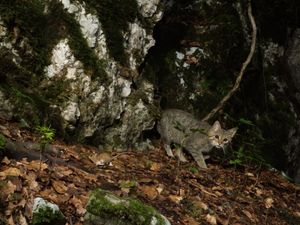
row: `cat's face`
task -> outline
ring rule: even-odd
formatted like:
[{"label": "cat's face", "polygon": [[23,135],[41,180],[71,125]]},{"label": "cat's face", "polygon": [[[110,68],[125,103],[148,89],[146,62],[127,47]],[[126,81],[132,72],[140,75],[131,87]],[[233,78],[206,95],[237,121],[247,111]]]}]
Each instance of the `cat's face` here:
[{"label": "cat's face", "polygon": [[212,145],[217,148],[220,148],[225,149],[225,148],[231,141],[235,134],[237,130],[237,128],[234,128],[227,130],[222,129],[219,122],[217,120],[211,127],[208,132],[208,136],[211,144]]}]

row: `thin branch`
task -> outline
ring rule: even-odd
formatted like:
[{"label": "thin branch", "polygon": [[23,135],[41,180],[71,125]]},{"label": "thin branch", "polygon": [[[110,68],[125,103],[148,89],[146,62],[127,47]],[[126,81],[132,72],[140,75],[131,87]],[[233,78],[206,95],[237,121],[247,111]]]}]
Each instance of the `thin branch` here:
[{"label": "thin branch", "polygon": [[202,121],[206,121],[213,117],[220,109],[222,109],[229,99],[235,94],[239,87],[244,74],[247,67],[251,61],[253,57],[255,51],[256,45],[257,29],[256,25],[255,20],[252,13],[251,0],[249,0],[248,5],[248,16],[250,20],[252,28],[252,35],[250,51],[245,61],[242,65],[241,69],[235,83],[233,87],[227,94],[219,103],[206,117],[202,119]]}]

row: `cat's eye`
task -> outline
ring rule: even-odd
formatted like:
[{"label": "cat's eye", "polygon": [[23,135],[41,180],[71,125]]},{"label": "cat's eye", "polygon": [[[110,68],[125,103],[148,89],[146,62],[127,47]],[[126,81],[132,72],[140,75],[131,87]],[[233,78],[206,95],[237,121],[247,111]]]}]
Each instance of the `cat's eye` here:
[{"label": "cat's eye", "polygon": [[215,138],[218,139],[219,139],[219,135],[215,135]]},{"label": "cat's eye", "polygon": [[226,138],[222,141],[227,142],[229,140]]}]

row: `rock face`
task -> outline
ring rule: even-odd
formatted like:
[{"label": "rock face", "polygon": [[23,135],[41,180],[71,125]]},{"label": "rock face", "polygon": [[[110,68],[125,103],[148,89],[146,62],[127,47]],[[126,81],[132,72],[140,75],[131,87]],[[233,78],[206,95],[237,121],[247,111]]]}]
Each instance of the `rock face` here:
[{"label": "rock face", "polygon": [[[2,74],[1,78],[6,82],[0,88],[1,107],[0,114],[10,118],[14,117],[23,118],[33,123],[39,123],[47,118],[46,123],[50,123],[66,137],[79,140],[92,140],[96,143],[104,143],[112,145],[125,147],[137,141],[143,130],[151,129],[154,125],[157,110],[153,100],[153,85],[139,77],[138,68],[143,61],[148,51],[155,43],[152,34],[153,27],[161,18],[163,13],[161,0],[147,1],[147,5],[142,1],[129,0],[118,5],[110,1],[102,1],[100,5],[95,1],[79,1],[61,0],[60,2],[40,3],[31,0],[22,8],[22,2],[16,4],[15,9],[8,3],[0,3],[0,9],[8,15],[1,21],[0,46],[0,52],[5,60],[10,63],[12,67],[1,65],[7,70],[14,69],[14,78],[7,74]],[[48,37],[32,37],[27,33],[30,29],[36,32],[49,32]],[[31,21],[23,16],[28,13],[32,13],[35,18]],[[34,68],[25,61],[29,58],[33,59]],[[9,37],[9,33],[19,29],[23,32],[15,32],[13,38]],[[8,12],[15,12],[16,18],[10,18]],[[29,115],[25,109],[39,116]],[[12,110],[15,108],[22,109],[21,112]],[[120,16],[112,19],[116,12]],[[40,47],[31,45],[36,42]],[[50,38],[46,42],[43,38]],[[14,27],[9,26],[14,22]]]},{"label": "rock face", "polygon": [[159,214],[156,210],[149,206],[144,204],[137,200],[128,198],[127,199],[118,197],[108,192],[99,189],[92,191],[86,208],[87,212],[84,218],[84,225],[108,225],[106,224],[114,225],[170,225],[170,223],[163,215]]},{"label": "rock face", "polygon": [[[148,79],[156,83],[161,94],[163,108],[179,108],[199,115],[199,120],[207,114],[216,105],[223,95],[227,92],[234,81],[233,71],[240,61],[242,52],[240,49],[242,37],[242,28],[240,25],[238,14],[232,3],[217,1],[191,1],[187,2],[173,2],[165,13],[166,18],[172,18],[160,22],[160,27],[156,34],[156,42],[154,53],[147,63],[144,74]],[[233,28],[236,32],[231,32]]]},{"label": "rock face", "polygon": [[296,102],[290,102],[291,110],[295,117],[295,123],[290,127],[289,136],[288,142],[285,149],[287,156],[287,173],[295,182],[300,183],[300,120],[298,115],[294,109],[300,104],[300,29],[296,29],[291,36],[290,41],[289,39],[289,44],[285,52],[285,61],[286,67],[287,77],[291,78],[291,82],[287,83],[290,85],[288,86],[289,90],[285,87],[285,91],[290,92],[290,94],[295,101]]}]

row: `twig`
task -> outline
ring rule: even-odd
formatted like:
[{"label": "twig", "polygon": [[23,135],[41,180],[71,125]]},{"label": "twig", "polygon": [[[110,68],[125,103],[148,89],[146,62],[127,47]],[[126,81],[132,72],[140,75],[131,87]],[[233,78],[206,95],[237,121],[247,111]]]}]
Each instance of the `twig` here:
[{"label": "twig", "polygon": [[220,109],[222,109],[227,102],[235,93],[238,89],[239,87],[245,71],[247,67],[251,61],[254,54],[256,45],[257,29],[256,25],[255,20],[252,14],[251,0],[249,0],[248,5],[248,16],[250,20],[252,28],[252,35],[250,51],[244,63],[243,63],[238,76],[233,87],[227,94],[219,103],[206,117],[202,119],[202,121],[206,121],[213,117]]}]

